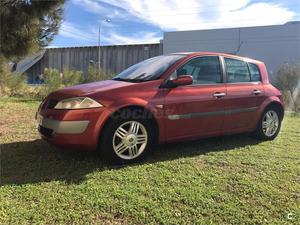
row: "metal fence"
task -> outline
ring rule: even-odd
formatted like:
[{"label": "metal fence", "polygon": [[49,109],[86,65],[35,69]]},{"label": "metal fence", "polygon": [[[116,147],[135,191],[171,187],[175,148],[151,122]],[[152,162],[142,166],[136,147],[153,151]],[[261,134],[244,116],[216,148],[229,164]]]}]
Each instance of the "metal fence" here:
[{"label": "metal fence", "polygon": [[[29,83],[35,83],[36,77],[43,73],[45,68],[55,68],[62,72],[65,69],[70,69],[86,72],[90,66],[98,66],[98,46],[92,46],[90,47],[78,47],[56,48],[51,48],[47,49],[43,57],[26,71]],[[134,64],[146,59],[162,54],[162,42],[157,44],[126,45],[106,46],[101,46],[101,55],[100,59],[101,63],[101,67],[104,71],[104,73],[112,73],[116,74]]]}]

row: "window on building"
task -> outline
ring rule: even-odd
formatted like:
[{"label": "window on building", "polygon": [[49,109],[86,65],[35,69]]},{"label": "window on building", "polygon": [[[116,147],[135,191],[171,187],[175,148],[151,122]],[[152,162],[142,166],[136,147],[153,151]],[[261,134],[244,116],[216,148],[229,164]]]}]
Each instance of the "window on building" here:
[{"label": "window on building", "polygon": [[193,78],[193,84],[209,84],[220,83],[221,81],[221,69],[220,65],[219,58],[218,56],[206,56],[202,57],[199,57],[190,61],[177,70],[177,76],[184,75],[191,75]]},{"label": "window on building", "polygon": [[261,76],[260,71],[257,65],[252,63],[248,63],[251,77],[251,81],[254,82],[262,81],[261,80]]},{"label": "window on building", "polygon": [[227,75],[227,81],[228,83],[245,82],[251,82],[251,80],[249,71],[247,63],[243,61],[235,59],[229,58],[225,58],[225,62]]}]

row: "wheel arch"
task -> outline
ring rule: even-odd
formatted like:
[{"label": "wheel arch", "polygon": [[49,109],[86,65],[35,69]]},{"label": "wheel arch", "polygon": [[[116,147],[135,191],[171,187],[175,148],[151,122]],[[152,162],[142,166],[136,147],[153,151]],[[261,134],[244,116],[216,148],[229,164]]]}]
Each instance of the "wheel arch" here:
[{"label": "wheel arch", "polygon": [[159,138],[160,132],[160,127],[157,119],[154,112],[148,108],[143,105],[139,105],[133,104],[131,105],[126,105],[118,108],[111,112],[111,113],[106,119],[104,122],[104,123],[99,132],[98,137],[98,146],[100,142],[103,132],[108,124],[113,121],[114,117],[117,118],[120,114],[121,113],[126,110],[132,111],[137,109],[141,110],[147,114],[148,115],[145,115],[150,117],[146,117],[151,121],[151,125],[153,125],[154,136],[156,140],[157,143]]},{"label": "wheel arch", "polygon": [[[256,125],[256,127],[253,133],[255,137],[261,140],[272,140],[278,135],[280,128],[281,122],[284,116],[284,108],[282,102],[279,101],[275,99],[268,101],[261,107],[261,108],[258,121]],[[272,135],[274,136],[266,136],[266,134],[263,134],[262,125],[263,118],[268,109],[270,109],[271,108],[276,109],[276,110],[279,114],[279,119],[280,121],[277,129],[278,129],[275,134]]]},{"label": "wheel arch", "polygon": [[280,102],[276,101],[272,101],[268,103],[265,107],[263,111],[263,112],[267,109],[271,107],[273,107],[277,108],[279,113],[281,114],[279,115],[281,120],[283,119],[284,115],[284,108]]},{"label": "wheel arch", "polygon": [[254,125],[253,130],[257,129],[257,128],[259,125],[260,120],[263,114],[266,110],[268,108],[273,106],[279,109],[280,115],[280,119],[282,120],[284,116],[284,109],[283,105],[280,101],[279,99],[274,96],[267,98],[260,106],[258,111],[257,116],[255,120],[255,127]]}]

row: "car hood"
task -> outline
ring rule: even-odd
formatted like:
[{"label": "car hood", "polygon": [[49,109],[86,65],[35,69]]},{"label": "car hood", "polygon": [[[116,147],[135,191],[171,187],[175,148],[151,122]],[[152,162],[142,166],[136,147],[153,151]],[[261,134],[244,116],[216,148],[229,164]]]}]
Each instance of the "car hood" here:
[{"label": "car hood", "polygon": [[85,96],[90,95],[101,92],[106,92],[111,90],[129,86],[136,85],[136,83],[125,82],[121,81],[109,80],[105,80],[107,81],[102,81],[84,84],[82,84],[74,86],[61,89],[51,94],[54,96]]}]

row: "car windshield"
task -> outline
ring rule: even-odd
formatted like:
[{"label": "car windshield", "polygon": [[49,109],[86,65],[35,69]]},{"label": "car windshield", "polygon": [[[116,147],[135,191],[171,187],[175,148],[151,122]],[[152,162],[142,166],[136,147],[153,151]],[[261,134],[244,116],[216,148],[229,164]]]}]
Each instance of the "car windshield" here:
[{"label": "car windshield", "polygon": [[173,54],[175,55],[166,55],[154,57],[143,61],[130,67],[119,74],[112,79],[114,80],[118,80],[132,82],[141,82],[145,81],[154,80],[158,78],[171,66],[176,62],[181,59],[185,57],[184,55],[177,55]]}]

